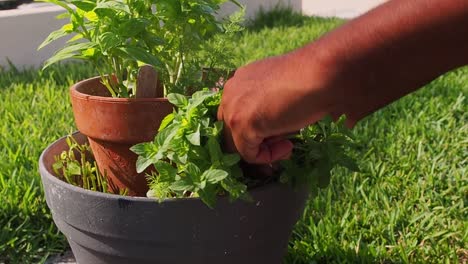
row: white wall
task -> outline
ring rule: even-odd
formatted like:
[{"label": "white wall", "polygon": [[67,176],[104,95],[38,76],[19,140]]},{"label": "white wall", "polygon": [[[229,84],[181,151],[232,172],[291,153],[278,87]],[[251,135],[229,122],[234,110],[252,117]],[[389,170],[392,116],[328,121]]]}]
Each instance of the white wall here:
[{"label": "white wall", "polygon": [[387,0],[302,0],[302,4],[301,9],[304,14],[311,15],[315,15],[327,17],[332,16],[332,17],[351,18],[358,16],[368,11],[368,10],[385,2]]},{"label": "white wall", "polygon": [[[253,17],[256,13],[262,7],[267,10],[272,7],[279,4],[287,6],[291,6],[296,12],[301,12],[302,10],[303,1],[308,1],[306,0],[239,0],[237,1],[246,7],[246,17],[249,18]],[[231,3],[226,3],[223,7],[220,13],[222,15],[229,14],[239,9],[237,6]],[[328,0],[309,0],[312,1],[319,1],[324,2]]]},{"label": "white wall", "polygon": [[34,66],[38,66],[52,54],[58,47],[63,46],[66,40],[60,40],[45,47],[37,52],[37,48],[48,35],[51,32],[61,27],[66,22],[55,19],[56,16],[64,11],[60,7],[50,6],[44,6],[32,9],[32,8],[4,11],[0,11],[0,66],[6,66],[7,62],[6,58],[8,58],[19,68]]}]

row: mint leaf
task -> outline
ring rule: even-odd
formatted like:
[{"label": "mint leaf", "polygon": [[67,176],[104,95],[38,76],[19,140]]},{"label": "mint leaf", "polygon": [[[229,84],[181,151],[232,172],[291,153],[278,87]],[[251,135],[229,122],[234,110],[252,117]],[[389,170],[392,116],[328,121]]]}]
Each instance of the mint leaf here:
[{"label": "mint leaf", "polygon": [[226,171],[217,169],[211,169],[206,171],[202,174],[201,179],[204,180],[206,179],[209,183],[215,184],[223,180],[229,175]]},{"label": "mint leaf", "polygon": [[172,114],[167,115],[162,121],[161,123],[158,131],[162,131],[164,129],[173,121],[175,116],[174,113],[170,113]]},{"label": "mint leaf", "polygon": [[174,180],[177,174],[177,169],[172,166],[166,162],[162,161],[159,161],[154,164],[160,178],[165,181],[169,181]]},{"label": "mint leaf", "polygon": [[150,154],[153,154],[157,152],[157,148],[155,146],[152,142],[144,142],[146,143],[142,143],[132,146],[130,149],[131,151],[138,155],[143,156],[150,156]]},{"label": "mint leaf", "polygon": [[226,166],[230,167],[236,164],[240,161],[240,157],[239,154],[224,154],[222,158],[222,163]]},{"label": "mint leaf", "polygon": [[136,163],[136,169],[137,173],[141,173],[147,169],[153,162],[152,159],[146,158],[142,156],[139,156]]},{"label": "mint leaf", "polygon": [[124,47],[119,47],[119,50],[122,51],[128,55],[131,59],[139,61],[156,67],[163,67],[163,65],[159,58],[152,54],[151,52],[140,47],[134,46],[126,46]]},{"label": "mint leaf", "polygon": [[200,178],[201,173],[200,168],[198,166],[191,162],[188,162],[185,170],[189,176],[191,176],[192,179],[199,179],[197,180],[193,180],[198,182],[201,177]]},{"label": "mint leaf", "polygon": [[185,178],[183,178],[171,184],[169,188],[174,191],[179,192],[189,191],[193,190],[193,183],[192,183]]},{"label": "mint leaf", "polygon": [[75,0],[76,1],[71,1],[71,3],[80,9],[87,12],[92,11],[96,6],[96,2],[91,1]]},{"label": "mint leaf", "polygon": [[200,146],[201,135],[200,134],[200,126],[198,126],[197,130],[195,132],[188,135],[186,137],[190,143],[196,146]]},{"label": "mint leaf", "polygon": [[247,192],[247,186],[244,184],[233,179],[229,177],[220,182],[220,183],[223,188],[224,189],[229,193],[232,199],[237,199]]},{"label": "mint leaf", "polygon": [[219,143],[215,137],[209,137],[207,144],[209,152],[211,159],[211,161],[213,164],[218,163],[221,161],[223,155],[222,152],[221,147]]},{"label": "mint leaf", "polygon": [[203,189],[199,190],[200,191],[198,193],[200,198],[209,208],[213,209],[216,205],[216,190],[212,187],[207,186]]},{"label": "mint leaf", "polygon": [[172,93],[167,95],[167,99],[168,99],[170,103],[180,108],[187,106],[188,102],[188,100],[186,96],[180,94],[174,93]]}]

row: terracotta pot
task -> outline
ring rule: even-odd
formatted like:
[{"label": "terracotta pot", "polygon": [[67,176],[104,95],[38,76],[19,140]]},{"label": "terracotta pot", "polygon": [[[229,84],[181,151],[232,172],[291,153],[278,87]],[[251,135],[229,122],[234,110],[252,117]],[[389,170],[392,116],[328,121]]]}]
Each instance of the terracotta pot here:
[{"label": "terracotta pot", "polygon": [[120,98],[112,98],[104,85],[100,82],[100,78],[93,78],[79,82],[71,87],[70,91],[72,106],[76,124],[79,131],[87,136],[98,165],[100,172],[108,178],[112,191],[127,189],[130,196],[145,196],[148,189],[145,173],[136,173],[136,165],[137,155],[130,151],[130,147],[136,144],[153,140],[163,118],[173,111],[173,105],[164,98],[142,98],[138,99]]}]

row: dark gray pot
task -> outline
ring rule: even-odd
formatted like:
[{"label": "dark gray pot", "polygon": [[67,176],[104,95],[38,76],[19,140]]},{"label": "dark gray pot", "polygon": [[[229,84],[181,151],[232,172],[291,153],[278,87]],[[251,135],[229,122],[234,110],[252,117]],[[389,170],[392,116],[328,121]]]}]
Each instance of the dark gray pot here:
[{"label": "dark gray pot", "polygon": [[[217,264],[280,263],[286,251],[288,241],[292,228],[302,213],[308,195],[307,191],[294,191],[290,187],[275,183],[270,184],[251,190],[254,203],[239,201],[232,203],[225,198],[220,198],[215,209],[210,209],[198,199],[169,199],[160,203],[151,199],[139,197],[127,197],[90,191],[65,183],[54,176],[52,168],[54,157],[68,148],[64,137],[51,145],[42,153],[39,163],[46,199],[56,225],[66,237],[79,264],[122,263],[136,264],[140,263],[207,264],[213,263]],[[80,134],[74,134],[79,142],[86,142],[85,137]]]}]

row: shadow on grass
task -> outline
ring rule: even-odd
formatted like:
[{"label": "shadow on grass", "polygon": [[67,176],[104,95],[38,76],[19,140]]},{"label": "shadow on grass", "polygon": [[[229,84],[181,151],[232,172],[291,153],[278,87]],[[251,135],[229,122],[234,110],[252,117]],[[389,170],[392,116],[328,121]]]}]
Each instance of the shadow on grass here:
[{"label": "shadow on grass", "polygon": [[319,25],[328,21],[339,21],[341,22],[346,20],[331,17],[329,18],[309,16],[304,15],[296,11],[290,6],[286,6],[282,4],[278,4],[269,10],[266,10],[262,8],[256,13],[252,19],[247,20],[246,25],[247,31],[252,32],[258,32],[264,29],[294,27],[300,27],[308,24],[315,23]]},{"label": "shadow on grass", "polygon": [[291,27],[293,26],[298,27],[304,25],[305,22],[311,19],[311,18],[303,15],[293,10],[292,6],[287,6],[280,4],[278,4],[271,9],[267,11],[262,7],[259,10],[255,15],[254,18],[247,21],[246,26],[249,31],[256,32],[266,28],[283,27]]}]

